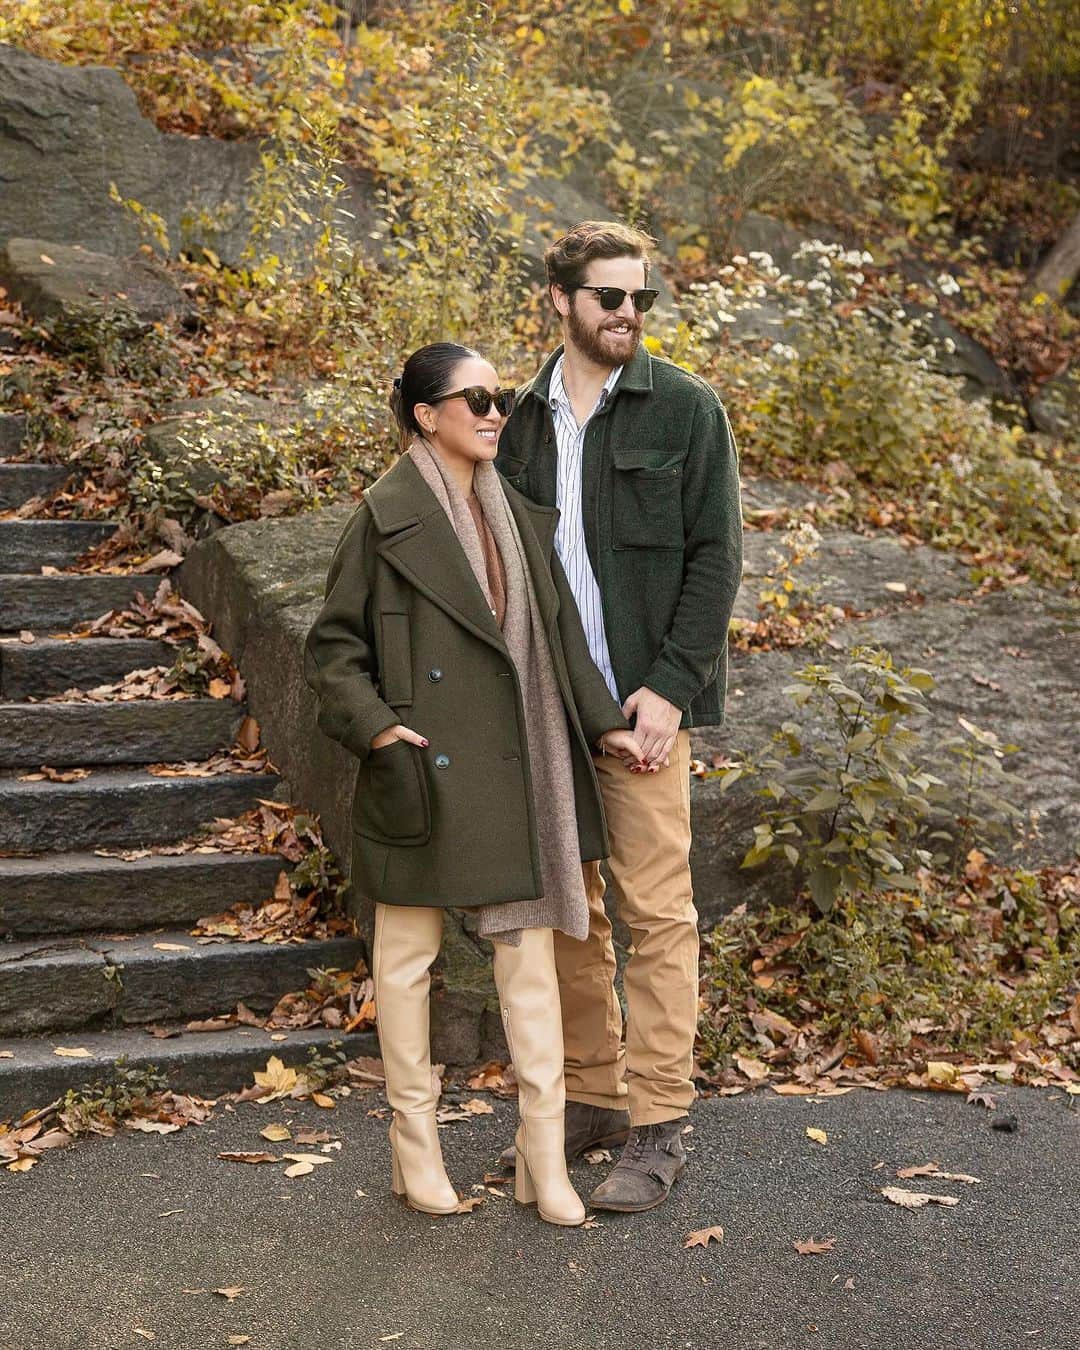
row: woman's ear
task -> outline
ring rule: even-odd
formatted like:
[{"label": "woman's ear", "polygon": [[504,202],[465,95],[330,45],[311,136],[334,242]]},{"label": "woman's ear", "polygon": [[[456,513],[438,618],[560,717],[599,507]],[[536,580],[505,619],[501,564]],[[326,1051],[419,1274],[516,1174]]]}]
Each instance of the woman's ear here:
[{"label": "woman's ear", "polygon": [[413,415],[415,420],[424,434],[431,434],[435,431],[436,413],[434,406],[426,403],[418,403],[414,406]]}]

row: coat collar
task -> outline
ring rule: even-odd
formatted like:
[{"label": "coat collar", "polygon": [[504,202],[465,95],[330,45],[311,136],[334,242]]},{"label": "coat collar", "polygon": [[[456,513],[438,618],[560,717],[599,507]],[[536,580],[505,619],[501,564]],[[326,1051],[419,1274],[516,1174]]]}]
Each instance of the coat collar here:
[{"label": "coat collar", "polygon": [[[622,392],[651,392],[653,387],[652,372],[652,359],[643,340],[634,355],[625,365],[612,396]],[[537,374],[520,389],[519,396],[523,398],[533,394],[545,403],[549,402],[551,378],[559,358],[564,353],[564,346],[560,345],[547,359]]]},{"label": "coat collar", "polygon": [[[446,513],[408,455],[403,455],[364,495],[380,537],[376,547],[380,555],[423,594],[484,640],[505,651],[502,634],[492,615]],[[545,626],[550,628],[558,611],[558,598],[549,572],[558,511],[534,504],[503,481],[503,487],[519,529]]]}]

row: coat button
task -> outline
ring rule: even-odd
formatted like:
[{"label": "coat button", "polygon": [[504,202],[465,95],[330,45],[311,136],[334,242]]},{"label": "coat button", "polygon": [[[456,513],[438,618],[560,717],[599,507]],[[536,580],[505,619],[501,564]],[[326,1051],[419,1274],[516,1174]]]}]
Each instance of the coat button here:
[{"label": "coat button", "polygon": [[443,753],[441,753],[435,756],[434,762],[436,769],[447,769],[450,765],[450,757]]},{"label": "coat button", "polygon": [[427,677],[431,683],[438,683],[443,677],[443,671],[439,668],[434,668],[429,671]]}]

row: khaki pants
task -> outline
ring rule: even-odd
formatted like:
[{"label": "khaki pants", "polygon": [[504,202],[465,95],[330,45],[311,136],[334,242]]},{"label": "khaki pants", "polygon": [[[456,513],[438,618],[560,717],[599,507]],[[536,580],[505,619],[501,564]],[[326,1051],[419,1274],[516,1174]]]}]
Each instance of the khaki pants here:
[{"label": "khaki pants", "polygon": [[567,1098],[598,1106],[629,1109],[632,1125],[652,1124],[684,1116],[695,1095],[691,1077],[698,1002],[698,933],[689,866],[690,832],[689,733],[681,730],[665,767],[655,774],[633,774],[615,757],[595,758],[611,842],[610,866],[619,917],[631,930],[632,946],[623,977],[627,1016],[626,1046],[622,1045],[622,1014],[613,984],[616,968],[611,926],[604,909],[605,885],[597,862],[585,864],[584,871],[590,910],[590,933],[584,943],[555,932],[555,949],[563,1016]]}]

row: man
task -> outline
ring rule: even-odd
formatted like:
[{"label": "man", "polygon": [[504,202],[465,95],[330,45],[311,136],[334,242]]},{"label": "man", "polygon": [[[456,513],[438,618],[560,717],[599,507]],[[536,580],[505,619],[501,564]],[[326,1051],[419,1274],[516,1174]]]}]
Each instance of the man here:
[{"label": "man", "polygon": [[591,1197],[593,1207],[636,1212],[662,1203],[686,1164],[681,1135],[693,1096],[692,1059],[698,1000],[698,930],[690,877],[689,728],[723,720],[728,624],[741,574],[741,518],[736,453],[725,410],[706,382],[651,354],[641,344],[644,316],[658,293],[648,288],[650,237],[616,222],[583,222],[554,244],[545,256],[551,298],[561,320],[563,343],[521,392],[500,444],[496,467],[529,498],[561,510],[555,544],[579,606],[593,658],[636,731],[650,771],[631,773],[618,759],[595,759],[609,827],[616,906],[633,939],[624,975],[628,1026],[623,1049],[621,1008],[613,985],[616,965],[599,864],[585,865],[591,920],[586,943],[555,935],[566,1057],[568,1157],[625,1141],[620,1161]]}]

